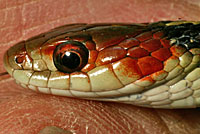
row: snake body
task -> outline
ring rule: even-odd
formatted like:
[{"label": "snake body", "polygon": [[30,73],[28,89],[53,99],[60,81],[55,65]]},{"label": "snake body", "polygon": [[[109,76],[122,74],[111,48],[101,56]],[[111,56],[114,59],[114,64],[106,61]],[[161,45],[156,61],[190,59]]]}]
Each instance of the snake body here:
[{"label": "snake body", "polygon": [[4,55],[4,65],[9,74],[14,77],[17,83],[26,88],[39,92],[56,95],[103,101],[112,101],[131,104],[140,106],[158,108],[191,108],[198,107],[200,103],[200,22],[178,21],[161,21],[163,22],[136,24],[75,24],[62,26],[19,43],[10,48]]}]

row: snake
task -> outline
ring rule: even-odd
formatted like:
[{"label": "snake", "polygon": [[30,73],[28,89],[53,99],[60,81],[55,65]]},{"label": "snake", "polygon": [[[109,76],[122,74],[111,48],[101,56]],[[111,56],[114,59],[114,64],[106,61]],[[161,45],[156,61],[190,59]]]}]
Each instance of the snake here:
[{"label": "snake", "polygon": [[82,23],[70,24],[58,27],[46,32],[20,42],[8,49],[4,55],[4,66],[8,73],[15,79],[16,83],[25,88],[42,93],[90,100],[101,101],[116,102],[130,104],[143,107],[171,109],[184,108],[195,108],[200,106],[200,22],[196,21],[186,21],[181,20],[177,21],[161,21],[150,23],[102,23],[86,24]]}]

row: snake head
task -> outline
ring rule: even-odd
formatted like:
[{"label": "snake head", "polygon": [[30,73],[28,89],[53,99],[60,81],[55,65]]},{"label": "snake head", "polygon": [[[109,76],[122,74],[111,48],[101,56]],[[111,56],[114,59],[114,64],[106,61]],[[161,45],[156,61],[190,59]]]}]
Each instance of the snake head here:
[{"label": "snake head", "polygon": [[[200,42],[199,35],[200,27],[199,22],[188,22],[184,21],[170,22],[165,22],[161,22],[146,24],[95,24],[87,25],[83,24],[69,25],[61,27],[19,43],[9,49],[4,56],[4,65],[9,74],[13,76],[17,82],[22,86],[33,90],[39,92],[56,95],[96,100],[110,101],[114,101],[149,107],[169,108],[186,107],[196,107],[197,103],[199,106],[198,91],[196,93],[194,88],[199,88],[200,68],[199,69],[200,59]],[[197,98],[191,96],[196,94]]]},{"label": "snake head", "polygon": [[[18,43],[10,48],[4,55],[4,66],[8,73],[23,87],[32,89],[38,91],[38,87],[44,88],[50,86],[47,81],[48,81],[49,77],[55,75],[53,79],[64,78],[69,78],[69,72],[76,71],[74,70],[69,71],[71,67],[78,66],[74,69],[80,70],[85,64],[85,61],[87,62],[88,54],[87,49],[85,53],[81,52],[77,50],[81,44],[77,41],[73,41],[67,43],[69,45],[74,46],[71,51],[66,55],[71,56],[75,56],[76,64],[70,64],[66,74],[66,67],[64,71],[59,63],[64,60],[58,59],[64,56],[61,55],[63,48],[66,44],[69,39],[64,38],[63,36],[59,37],[57,36],[64,34],[64,35],[69,32],[73,32],[82,30],[86,28],[84,24],[72,24],[70,25],[64,26],[56,28],[50,31],[39,35],[22,42]],[[85,55],[84,65],[82,64],[79,65],[77,62],[83,62],[82,58],[79,58]],[[63,88],[63,84],[58,84],[55,82],[58,85],[60,85],[59,88]],[[65,55],[64,57],[66,59],[68,58]],[[68,63],[65,60],[64,64]],[[59,54],[55,53],[59,51]],[[64,86],[65,90],[67,88]],[[65,50],[68,51],[69,49]],[[65,83],[69,84],[68,82]]]},{"label": "snake head", "polygon": [[[78,24],[74,25],[68,25],[37,36],[17,44],[9,49],[4,56],[4,65],[7,70],[21,86],[37,91],[42,92],[68,96],[94,97],[96,93],[94,92],[109,91],[123,87],[123,85],[113,72],[113,67],[114,65],[117,71],[120,67],[119,62],[112,65],[113,62],[118,61],[126,57],[127,53],[126,48],[119,46],[115,46],[127,38],[134,36],[141,32],[145,25],[106,24],[81,25]],[[134,76],[131,80],[135,80],[141,77],[141,73],[137,67],[133,67],[133,71]],[[136,64],[136,60],[132,60],[129,57],[122,62],[130,61],[130,63]],[[132,42],[139,43],[135,39],[131,39]],[[124,84],[130,83],[130,80],[128,81],[123,81]]]}]

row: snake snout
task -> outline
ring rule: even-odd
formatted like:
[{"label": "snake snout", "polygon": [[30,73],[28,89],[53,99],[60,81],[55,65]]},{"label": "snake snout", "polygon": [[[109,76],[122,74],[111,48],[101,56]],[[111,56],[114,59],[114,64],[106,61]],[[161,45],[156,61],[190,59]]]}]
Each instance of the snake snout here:
[{"label": "snake snout", "polygon": [[12,47],[8,50],[7,51],[4,55],[4,66],[10,75],[13,75],[13,72],[16,70],[31,70],[32,68],[32,58],[28,55],[26,51],[25,44],[24,42],[21,42],[16,45]]}]

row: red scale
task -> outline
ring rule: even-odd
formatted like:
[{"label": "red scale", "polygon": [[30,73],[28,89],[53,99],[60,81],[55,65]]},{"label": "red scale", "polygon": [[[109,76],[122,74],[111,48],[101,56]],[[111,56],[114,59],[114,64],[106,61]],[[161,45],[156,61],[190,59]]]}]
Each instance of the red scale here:
[{"label": "red scale", "polygon": [[171,51],[170,53],[169,49],[165,48],[160,48],[160,49],[151,53],[152,56],[161,61],[165,61],[166,60],[171,56]]},{"label": "red scale", "polygon": [[159,60],[155,58],[150,56],[148,56],[138,59],[138,63],[136,64],[138,64],[141,71],[144,77],[145,76],[161,70],[163,69],[163,65],[162,61],[159,61]]},{"label": "red scale", "polygon": [[148,54],[150,53],[146,50],[140,47],[132,47],[134,48],[130,48],[128,51],[127,55],[134,58],[140,58],[146,56],[150,55]]},{"label": "red scale", "polygon": [[162,47],[161,42],[160,44],[160,40],[156,39],[152,39],[148,40],[144,42],[141,43],[140,46],[141,47],[145,49],[150,52],[152,52],[156,50],[157,50]]}]

